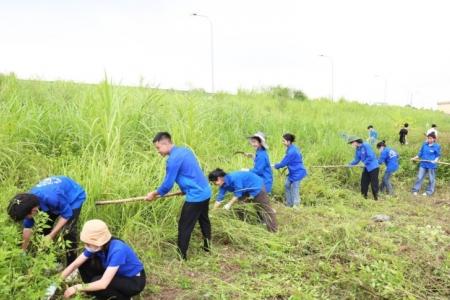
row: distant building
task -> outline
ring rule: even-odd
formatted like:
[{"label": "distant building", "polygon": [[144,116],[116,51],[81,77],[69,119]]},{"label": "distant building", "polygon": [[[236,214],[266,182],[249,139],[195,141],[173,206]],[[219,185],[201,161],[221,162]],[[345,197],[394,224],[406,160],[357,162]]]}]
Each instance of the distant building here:
[{"label": "distant building", "polygon": [[447,114],[450,114],[450,101],[445,101],[443,102],[439,102],[437,103],[438,107],[439,110],[442,111]]}]

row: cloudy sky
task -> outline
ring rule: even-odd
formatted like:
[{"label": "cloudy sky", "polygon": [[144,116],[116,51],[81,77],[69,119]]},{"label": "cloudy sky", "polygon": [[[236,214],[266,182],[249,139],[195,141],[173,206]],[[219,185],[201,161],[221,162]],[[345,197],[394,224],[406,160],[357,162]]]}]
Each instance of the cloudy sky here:
[{"label": "cloudy sky", "polygon": [[[236,93],[238,89],[250,90],[279,85],[304,91],[309,97],[332,97],[371,103],[385,102],[401,106],[411,101],[415,107],[435,107],[436,102],[450,101],[450,19],[448,15],[448,0],[256,0],[68,0],[0,0],[0,73],[13,72],[21,78],[37,78],[45,80],[72,80],[78,82],[99,83],[106,75],[116,83],[131,85],[145,84],[155,87],[185,90],[195,88]],[[203,16],[192,17],[192,12]]]}]

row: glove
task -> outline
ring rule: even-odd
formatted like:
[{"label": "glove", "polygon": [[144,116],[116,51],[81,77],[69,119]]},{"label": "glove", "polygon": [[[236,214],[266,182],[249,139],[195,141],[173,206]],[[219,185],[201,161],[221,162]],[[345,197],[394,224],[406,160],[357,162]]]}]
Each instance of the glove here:
[{"label": "glove", "polygon": [[50,300],[55,293],[57,288],[57,287],[54,283],[50,285],[47,289],[45,295],[47,300]]},{"label": "glove", "polygon": [[228,203],[224,205],[224,209],[229,210],[231,208],[231,204],[229,203]]}]

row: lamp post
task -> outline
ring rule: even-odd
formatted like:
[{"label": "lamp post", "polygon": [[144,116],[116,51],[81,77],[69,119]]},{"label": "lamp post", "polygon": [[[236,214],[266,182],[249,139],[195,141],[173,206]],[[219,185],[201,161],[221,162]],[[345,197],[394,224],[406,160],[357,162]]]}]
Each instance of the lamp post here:
[{"label": "lamp post", "polygon": [[193,13],[192,16],[197,17],[201,17],[205,18],[209,21],[211,30],[211,68],[212,86],[212,94],[214,94],[214,68],[213,49],[213,27],[212,22],[209,17],[195,13]]},{"label": "lamp post", "polygon": [[387,81],[385,77],[377,75],[373,75],[376,77],[379,77],[383,79],[384,79],[385,86],[384,87],[384,105],[387,105],[386,98],[387,85]]},{"label": "lamp post", "polygon": [[[406,90],[406,104],[407,106],[409,102],[410,102],[408,98],[409,98],[409,89],[408,87],[404,85],[400,85],[400,87],[404,87]],[[410,106],[412,106],[412,103],[410,103]]]},{"label": "lamp post", "polygon": [[327,58],[331,60],[331,100],[333,103],[334,99],[333,89],[334,87],[334,63],[332,58],[328,56],[322,55],[318,55],[321,57]]}]

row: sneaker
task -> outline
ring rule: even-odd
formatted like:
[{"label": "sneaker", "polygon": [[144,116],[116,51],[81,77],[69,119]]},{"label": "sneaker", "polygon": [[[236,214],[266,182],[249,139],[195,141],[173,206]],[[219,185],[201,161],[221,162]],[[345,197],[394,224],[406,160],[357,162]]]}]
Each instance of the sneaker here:
[{"label": "sneaker", "polygon": [[78,276],[79,272],[78,273],[78,269],[75,269],[72,273],[68,275],[66,279],[67,281],[71,281],[75,280]]},{"label": "sneaker", "polygon": [[56,273],[57,273],[63,270],[64,269],[64,265],[62,263],[58,263],[54,270]]},{"label": "sneaker", "polygon": [[417,192],[413,192],[414,197],[415,196],[419,194]]},{"label": "sneaker", "polygon": [[426,192],[421,195],[423,196],[428,196],[428,194]]},{"label": "sneaker", "polygon": [[57,286],[55,284],[51,284],[47,289],[45,295],[47,297],[46,300],[50,300],[53,296],[55,293],[57,289]]}]

